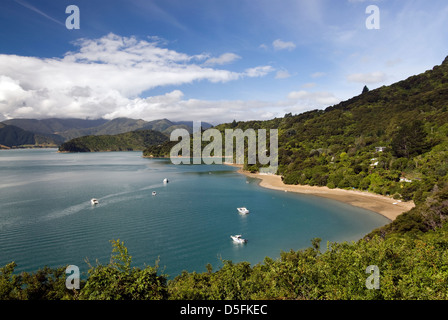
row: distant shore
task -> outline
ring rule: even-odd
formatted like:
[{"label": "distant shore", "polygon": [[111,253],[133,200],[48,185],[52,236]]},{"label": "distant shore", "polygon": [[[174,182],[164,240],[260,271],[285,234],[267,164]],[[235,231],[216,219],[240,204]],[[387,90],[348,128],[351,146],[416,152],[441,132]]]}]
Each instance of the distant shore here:
[{"label": "distant shore", "polygon": [[398,215],[411,209],[415,206],[413,201],[407,202],[401,202],[386,196],[379,195],[368,192],[355,190],[331,189],[327,187],[323,187],[300,185],[292,185],[284,184],[281,178],[281,176],[256,173],[251,173],[242,169],[242,165],[232,164],[226,163],[226,165],[234,166],[239,168],[238,172],[247,176],[261,180],[259,184],[262,187],[289,192],[294,192],[304,194],[308,194],[327,198],[335,200],[372,211],[380,214],[392,221],[395,220]]}]

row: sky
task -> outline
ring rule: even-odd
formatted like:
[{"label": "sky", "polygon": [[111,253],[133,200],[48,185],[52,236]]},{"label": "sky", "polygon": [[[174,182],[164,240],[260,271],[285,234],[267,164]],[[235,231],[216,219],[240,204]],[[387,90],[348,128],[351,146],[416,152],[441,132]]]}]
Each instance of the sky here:
[{"label": "sky", "polygon": [[[233,121],[266,120],[316,109],[323,109],[360,94],[365,84],[370,90],[399,81],[440,65],[448,53],[448,1],[443,0],[109,0],[1,0],[0,5],[0,121],[13,118],[78,118],[89,119],[126,117],[148,121],[165,118],[175,121],[192,120],[216,124]],[[72,10],[66,8],[74,4],[79,10],[79,20]],[[71,28],[77,20],[80,28]]]}]

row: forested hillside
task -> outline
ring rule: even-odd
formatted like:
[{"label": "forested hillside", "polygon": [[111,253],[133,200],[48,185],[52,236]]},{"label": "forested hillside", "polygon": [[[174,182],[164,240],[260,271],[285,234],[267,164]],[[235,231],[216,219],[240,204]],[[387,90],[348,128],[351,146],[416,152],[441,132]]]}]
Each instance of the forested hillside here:
[{"label": "forested hillside", "polygon": [[7,125],[3,123],[0,123],[0,145],[4,146],[3,148],[31,147],[55,147],[62,142],[57,137],[50,135],[38,134],[30,132],[20,128],[13,125]]},{"label": "forested hillside", "polygon": [[[399,216],[390,224],[373,231],[357,242],[349,243],[329,243],[322,247],[319,239],[312,239],[310,248],[297,251],[282,252],[277,260],[266,257],[263,262],[252,266],[246,262],[223,261],[222,267],[214,271],[209,264],[204,272],[185,272],[169,280],[168,275],[161,274],[157,263],[143,268],[132,266],[132,259],[124,244],[114,240],[110,264],[89,266],[87,278],[76,291],[66,289],[64,268],[45,268],[34,273],[14,274],[15,263],[11,263],[0,269],[0,299],[190,299],[194,300],[255,299],[407,299],[448,299],[448,111],[448,58],[441,66],[386,87],[370,91],[366,90],[360,95],[324,110],[316,110],[297,115],[290,114],[268,121],[235,122],[218,126],[219,131],[228,128],[253,129],[279,129],[279,172],[286,183],[360,189],[391,196],[398,199],[415,200],[416,208]],[[147,156],[167,156],[175,141],[149,147],[143,152]],[[368,288],[366,267],[376,265],[380,273],[379,288]],[[246,169],[256,171],[259,166],[246,164]]]},{"label": "forested hillside", "polygon": [[[420,204],[436,184],[447,180],[448,162],[448,58],[442,65],[392,85],[365,92],[353,98],[323,110],[315,110],[296,115],[287,114],[283,117],[267,121],[249,121],[224,124],[214,127],[222,131],[226,129],[258,129],[262,128],[279,130],[279,172],[286,184],[302,184],[343,188],[353,188],[391,196],[397,199],[413,200]],[[162,146],[146,149],[144,154],[167,155],[172,142]],[[257,171],[259,166],[246,164],[245,168],[252,171]]]},{"label": "forested hillside", "polygon": [[35,138],[33,134],[15,126],[7,125],[0,123],[0,144],[9,147],[23,145],[31,144],[35,144]]},{"label": "forested hillside", "polygon": [[[222,132],[226,129],[279,129],[279,164],[278,173],[286,184],[300,184],[336,188],[364,190],[392,197],[397,200],[408,201],[412,200],[418,205],[426,205],[432,191],[442,190],[448,183],[448,57],[440,66],[436,66],[432,69],[389,86],[384,86],[374,90],[365,90],[359,95],[323,110],[315,110],[296,115],[287,114],[283,117],[265,121],[248,121],[223,124],[214,127]],[[411,230],[428,229],[423,226],[429,216],[422,216],[420,206],[402,217],[395,224],[401,224],[387,230]],[[145,156],[169,156],[170,149],[177,142],[168,142],[158,146],[152,146],[144,151]],[[255,172],[259,170],[259,165],[249,165],[245,163],[245,169]],[[442,216],[447,214],[444,208]]]},{"label": "forested hillside", "polygon": [[160,132],[151,130],[140,130],[114,135],[97,135],[85,136],[73,139],[62,144],[59,148],[59,152],[87,152],[110,151],[141,151],[151,145],[158,145],[168,140],[168,136]]}]

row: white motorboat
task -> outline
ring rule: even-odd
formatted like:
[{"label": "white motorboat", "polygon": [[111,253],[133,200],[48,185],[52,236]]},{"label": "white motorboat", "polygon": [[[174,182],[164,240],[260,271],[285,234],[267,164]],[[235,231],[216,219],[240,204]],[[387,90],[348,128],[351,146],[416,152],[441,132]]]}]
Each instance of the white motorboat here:
[{"label": "white motorboat", "polygon": [[238,212],[242,214],[248,214],[249,212],[249,210],[247,208],[243,207],[239,208],[237,208]]},{"label": "white motorboat", "polygon": [[91,204],[94,205],[99,204],[99,201],[97,199],[93,198],[91,200]]},{"label": "white motorboat", "polygon": [[163,183],[168,183],[169,181],[166,177],[163,181]]},{"label": "white motorboat", "polygon": [[245,243],[248,241],[245,239],[241,237],[243,236],[239,235],[232,235],[230,236],[234,242],[239,243]]},{"label": "white motorboat", "polygon": [[154,197],[156,195],[156,191],[153,191],[152,194]]}]

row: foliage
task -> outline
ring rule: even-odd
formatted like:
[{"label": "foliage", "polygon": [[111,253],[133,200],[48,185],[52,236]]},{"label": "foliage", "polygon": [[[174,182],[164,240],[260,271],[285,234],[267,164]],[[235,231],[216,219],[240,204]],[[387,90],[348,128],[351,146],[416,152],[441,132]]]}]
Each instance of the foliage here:
[{"label": "foliage", "polygon": [[12,262],[0,269],[0,300],[69,300],[77,298],[77,291],[68,290],[65,285],[66,277],[65,271],[66,267],[54,268],[45,267],[33,274],[24,272],[19,275],[14,275],[13,273],[16,266],[16,262]]},{"label": "foliage", "polygon": [[6,125],[0,122],[0,144],[10,147],[15,146],[19,146],[28,144],[31,145],[35,145],[35,136],[31,133],[20,128],[12,125]]},{"label": "foliage", "polygon": [[[208,264],[206,273],[185,272],[168,281],[165,275],[158,275],[158,266],[153,267],[147,266],[143,269],[131,267],[131,257],[123,243],[118,240],[112,241],[114,254],[108,265],[91,266],[88,278],[78,291],[67,290],[64,286],[64,269],[43,269],[34,274],[13,275],[14,263],[8,264],[0,270],[0,299],[77,299],[100,300],[147,300],[151,299],[192,300],[270,300],[275,299],[348,300],[403,300],[426,299],[443,300],[448,299],[448,223],[445,222],[437,229],[419,233],[394,233],[382,238],[377,235],[354,242],[334,243],[330,241],[324,251],[320,246],[320,239],[313,239],[310,247],[296,251],[281,252],[279,259],[265,258],[263,262],[252,266],[247,262],[234,263],[227,260],[222,260],[223,266],[214,273]],[[370,289],[365,285],[371,273],[366,273],[366,267],[374,265],[379,268],[379,289]]]},{"label": "foliage", "polygon": [[404,123],[392,139],[391,144],[392,149],[395,155],[399,158],[408,158],[416,156],[426,151],[427,147],[425,142],[427,134],[424,130],[423,123],[421,120],[415,120],[409,123]]},{"label": "foliage", "polygon": [[168,140],[168,137],[164,134],[160,132],[151,130],[139,130],[115,135],[85,136],[73,139],[64,143],[60,146],[59,151],[66,152],[86,152],[109,151],[122,151],[143,150],[151,145],[158,145]]},{"label": "foliage", "polygon": [[[362,190],[389,196],[406,201],[423,202],[435,184],[440,182],[448,177],[448,68],[448,58],[443,64],[421,74],[391,85],[368,91],[324,110],[314,110],[295,115],[290,113],[281,118],[264,121],[250,121],[222,124],[215,127],[223,134],[226,129],[240,129],[244,131],[248,129],[279,129],[279,162],[278,173],[286,184],[298,184]],[[144,151],[144,155],[168,156],[171,148],[175,143],[169,142],[159,146],[150,148]],[[250,165],[246,163],[245,169],[253,172],[259,170],[260,164]]]},{"label": "foliage", "polygon": [[369,92],[370,91],[368,87],[365,85],[362,91],[363,94]]},{"label": "foliage", "polygon": [[[313,239],[311,247],[296,251],[282,252],[278,260],[266,257],[262,263],[252,266],[247,262],[234,263],[224,260],[222,268],[213,272],[209,265],[204,273],[184,272],[168,282],[166,275],[158,275],[158,265],[142,269],[131,266],[132,259],[124,245],[118,240],[113,242],[113,255],[108,265],[90,266],[89,277],[78,292],[68,292],[63,287],[63,269],[44,269],[32,274],[13,275],[15,263],[8,264],[0,270],[0,299],[11,299],[234,299],[448,299],[448,117],[448,57],[442,65],[387,87],[372,90],[324,110],[314,110],[297,115],[287,114],[283,117],[265,121],[232,122],[215,127],[222,132],[227,128],[238,129],[279,129],[279,171],[285,183],[316,185],[341,188],[354,188],[391,196],[395,199],[414,200],[416,207],[386,226],[373,231],[361,240],[350,243],[328,243],[325,251],[320,248],[320,239]],[[380,271],[380,289],[366,288],[366,267],[376,264]],[[168,142],[146,150],[145,156],[169,155],[170,146]],[[249,168],[256,171],[258,165]],[[386,147],[382,151],[375,147]]]},{"label": "foliage", "polygon": [[128,253],[124,243],[117,240],[112,242],[113,248],[113,253],[109,265],[104,265],[90,266],[88,279],[80,294],[80,299],[97,300],[144,300],[167,299],[166,276],[157,274],[158,270],[157,262],[155,267],[147,266],[142,269],[135,267],[131,267],[132,258]]}]

